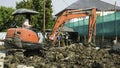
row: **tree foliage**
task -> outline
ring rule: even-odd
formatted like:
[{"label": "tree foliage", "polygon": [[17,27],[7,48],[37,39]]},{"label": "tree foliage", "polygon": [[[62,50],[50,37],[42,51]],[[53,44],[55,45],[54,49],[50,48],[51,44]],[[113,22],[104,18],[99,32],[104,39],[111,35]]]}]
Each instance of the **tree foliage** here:
[{"label": "tree foliage", "polygon": [[12,16],[11,15],[14,10],[15,9],[7,7],[1,6],[0,7],[0,31],[4,31],[8,28],[11,26],[9,25],[13,22],[9,22],[12,20]]},{"label": "tree foliage", "polygon": [[[17,9],[21,8],[25,8],[34,10],[39,12],[39,14],[37,15],[32,16],[31,19],[31,24],[36,28],[39,30],[42,30],[43,28],[43,23],[44,17],[43,19],[44,15],[44,0],[28,0],[26,1],[24,0],[22,1],[18,3],[17,3],[16,7]],[[50,0],[46,0],[45,3],[46,3],[45,6],[45,18],[46,16],[45,20],[46,24],[46,28],[51,28],[53,26],[52,15],[52,4],[51,6],[52,1]]]}]

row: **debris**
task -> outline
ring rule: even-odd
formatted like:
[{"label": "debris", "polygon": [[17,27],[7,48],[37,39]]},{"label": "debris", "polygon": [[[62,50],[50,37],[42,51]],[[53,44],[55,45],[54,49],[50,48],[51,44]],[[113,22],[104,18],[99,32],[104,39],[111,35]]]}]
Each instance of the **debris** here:
[{"label": "debris", "polygon": [[6,56],[7,55],[3,52],[5,51],[0,51],[0,68],[4,68],[4,59]]},{"label": "debris", "polygon": [[86,47],[82,44],[72,44],[72,45],[61,47],[54,47],[46,48],[46,50],[40,52],[43,52],[43,54],[41,53],[39,53],[43,55],[24,56],[22,57],[23,56],[8,55],[5,59],[4,67],[5,65],[6,67],[7,68],[18,68],[14,66],[18,66],[23,65],[30,67],[28,66],[33,66],[33,68],[40,68],[38,67],[45,68],[72,68],[70,67],[75,68],[112,68],[110,67],[115,68],[119,68],[120,66],[120,61],[119,63],[120,59],[119,54],[111,53],[110,54],[108,49],[102,49],[91,47]]},{"label": "debris", "polygon": [[33,66],[29,66],[23,65],[18,65],[17,68],[35,68]]}]

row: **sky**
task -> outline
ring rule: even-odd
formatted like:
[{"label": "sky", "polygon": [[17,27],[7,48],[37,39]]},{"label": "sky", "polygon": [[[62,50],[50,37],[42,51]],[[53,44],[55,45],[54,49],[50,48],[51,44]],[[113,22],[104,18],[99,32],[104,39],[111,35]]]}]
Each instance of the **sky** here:
[{"label": "sky", "polygon": [[[52,14],[55,14],[61,11],[68,6],[78,0],[52,0],[53,7],[53,11],[54,13]],[[0,7],[1,5],[4,6],[11,7],[15,8],[16,4],[16,2],[23,1],[21,0],[0,0]],[[103,0],[101,0],[112,4],[116,3],[114,2],[116,1],[118,7],[119,5],[120,7],[120,0]]]}]

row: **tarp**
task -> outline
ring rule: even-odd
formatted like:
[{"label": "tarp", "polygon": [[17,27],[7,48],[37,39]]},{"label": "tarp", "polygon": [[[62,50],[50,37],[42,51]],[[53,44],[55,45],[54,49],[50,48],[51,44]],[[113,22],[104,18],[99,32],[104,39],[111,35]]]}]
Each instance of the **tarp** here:
[{"label": "tarp", "polygon": [[[96,24],[96,28],[97,36],[103,36],[101,35],[108,36],[116,36],[116,32],[119,37],[120,35],[120,26],[119,28],[120,24],[120,12],[116,12],[116,20],[115,17],[115,13],[110,14],[103,16],[98,16],[97,19]],[[73,29],[74,31],[79,33],[79,35],[84,35],[82,36],[87,35],[88,35],[88,24],[89,20],[87,19],[82,19],[84,20],[75,21],[66,23],[65,26]]]}]

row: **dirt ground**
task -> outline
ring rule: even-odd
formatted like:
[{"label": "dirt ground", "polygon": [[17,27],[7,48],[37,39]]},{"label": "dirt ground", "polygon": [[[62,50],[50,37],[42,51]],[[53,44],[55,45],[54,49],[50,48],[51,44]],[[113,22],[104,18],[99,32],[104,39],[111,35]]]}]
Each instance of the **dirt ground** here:
[{"label": "dirt ground", "polygon": [[120,54],[114,53],[113,53],[108,49],[95,49],[95,48],[90,46],[88,47],[84,46],[81,44],[71,44],[73,45],[62,47],[55,47],[45,48],[45,50],[42,50],[36,54],[35,53],[34,51],[34,55],[27,55],[23,56],[13,55],[7,55],[4,62],[4,67],[7,68],[17,68],[18,65],[20,65],[33,66],[35,68],[119,68],[120,66]]}]

